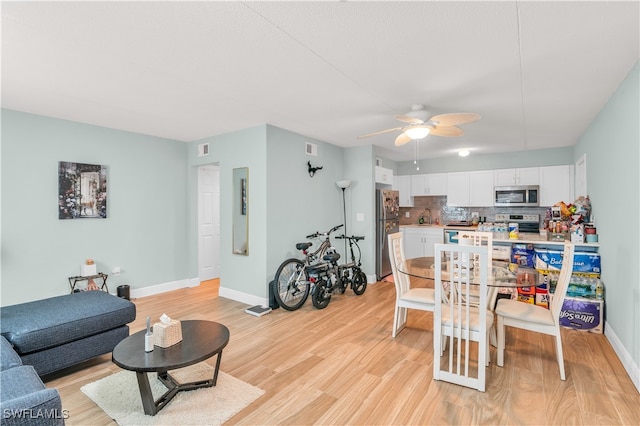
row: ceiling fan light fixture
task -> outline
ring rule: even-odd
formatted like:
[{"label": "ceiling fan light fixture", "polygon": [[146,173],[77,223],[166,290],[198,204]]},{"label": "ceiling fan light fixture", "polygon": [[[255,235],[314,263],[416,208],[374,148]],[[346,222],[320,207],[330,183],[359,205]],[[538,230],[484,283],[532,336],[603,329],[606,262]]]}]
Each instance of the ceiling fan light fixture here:
[{"label": "ceiling fan light fixture", "polygon": [[413,127],[406,130],[405,133],[407,136],[413,140],[417,140],[425,138],[430,132],[430,128],[419,126],[421,127]]},{"label": "ceiling fan light fixture", "polygon": [[470,151],[465,149],[458,151],[458,155],[461,157],[465,157],[469,155],[470,153]]}]

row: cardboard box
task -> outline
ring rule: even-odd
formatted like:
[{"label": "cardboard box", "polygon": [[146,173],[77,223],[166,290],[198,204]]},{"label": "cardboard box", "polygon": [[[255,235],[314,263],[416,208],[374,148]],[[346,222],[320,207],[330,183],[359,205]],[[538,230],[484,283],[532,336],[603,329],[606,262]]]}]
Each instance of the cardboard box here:
[{"label": "cardboard box", "polygon": [[[575,252],[574,257],[573,272],[576,273],[597,274],[601,274],[601,261],[599,253],[585,252]],[[535,249],[535,268],[541,272],[545,273],[551,271],[560,271],[562,263],[562,253],[563,252],[543,249]]]},{"label": "cardboard box", "polygon": [[565,327],[599,334],[603,334],[604,324],[604,300],[587,299],[578,297],[565,297],[560,315],[560,324]]}]

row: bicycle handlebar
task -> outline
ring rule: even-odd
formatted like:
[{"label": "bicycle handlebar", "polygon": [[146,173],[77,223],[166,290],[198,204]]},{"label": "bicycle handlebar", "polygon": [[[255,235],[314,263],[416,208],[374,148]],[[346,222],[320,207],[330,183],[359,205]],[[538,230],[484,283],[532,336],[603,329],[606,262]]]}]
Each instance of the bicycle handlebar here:
[{"label": "bicycle handlebar", "polygon": [[317,231],[314,233],[306,236],[307,239],[316,238],[320,236],[329,236],[330,234],[345,225],[342,224],[340,225],[338,225],[332,228],[328,231],[323,233]]},{"label": "bicycle handlebar", "polygon": [[353,236],[347,236],[343,234],[341,235],[336,236],[333,238],[340,239],[347,239],[357,241],[363,240],[366,238],[363,236],[357,236],[351,235]]}]

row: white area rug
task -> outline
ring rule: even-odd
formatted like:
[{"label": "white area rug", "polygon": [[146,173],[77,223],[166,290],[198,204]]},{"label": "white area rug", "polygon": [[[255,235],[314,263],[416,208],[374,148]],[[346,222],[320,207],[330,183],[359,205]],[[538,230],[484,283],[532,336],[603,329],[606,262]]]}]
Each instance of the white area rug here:
[{"label": "white area rug", "polygon": [[[220,371],[218,377],[216,386],[209,388],[203,388],[191,391],[180,392],[156,416],[148,416],[144,414],[135,372],[125,370],[83,386],[80,390],[94,401],[103,411],[120,425],[220,425],[240,411],[262,395],[264,391]],[[179,382],[184,383],[212,377],[214,368],[205,363],[201,363],[169,373]],[[148,373],[154,399],[158,399],[167,389],[157,378],[156,373]]]}]

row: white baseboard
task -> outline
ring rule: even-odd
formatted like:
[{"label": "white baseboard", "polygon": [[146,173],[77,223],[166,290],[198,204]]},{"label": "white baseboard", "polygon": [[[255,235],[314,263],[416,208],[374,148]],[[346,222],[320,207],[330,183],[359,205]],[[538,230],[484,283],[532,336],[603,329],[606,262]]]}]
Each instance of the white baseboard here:
[{"label": "white baseboard", "polygon": [[369,284],[373,284],[377,282],[377,278],[376,274],[368,274],[367,277],[367,283]]},{"label": "white baseboard", "polygon": [[608,322],[605,322],[605,333],[604,333],[624,367],[638,391],[640,392],[640,369],[621,342],[615,332],[610,326]]},{"label": "white baseboard", "polygon": [[130,290],[130,297],[133,298],[144,297],[158,294],[178,289],[189,287],[197,287],[200,283],[196,277],[191,279],[187,279],[176,281],[164,283],[146,287],[133,289]]},{"label": "white baseboard", "polygon": [[253,306],[255,305],[268,306],[268,302],[267,298],[260,297],[220,286],[219,291],[219,296],[243,303]]}]

